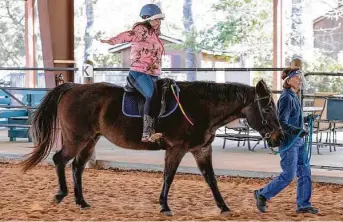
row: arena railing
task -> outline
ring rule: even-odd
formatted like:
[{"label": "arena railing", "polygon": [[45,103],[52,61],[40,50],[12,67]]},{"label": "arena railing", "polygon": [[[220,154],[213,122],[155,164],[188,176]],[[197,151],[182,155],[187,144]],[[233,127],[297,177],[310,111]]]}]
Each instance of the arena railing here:
[{"label": "arena railing", "polygon": [[[169,74],[177,72],[197,72],[195,73],[207,72],[207,75],[213,72],[266,72],[281,71],[285,68],[163,68],[161,72],[169,72]],[[53,88],[36,88],[14,87],[0,87],[0,89],[6,93],[20,105],[0,105],[0,108],[15,108],[36,109],[37,106],[30,106],[26,105],[13,95],[10,91],[22,90],[41,91],[49,91]],[[58,75],[60,71],[72,71],[76,74],[82,71],[82,68],[76,68],[78,67],[70,68],[60,68],[52,67],[54,68],[44,67],[0,67],[0,71],[53,71],[57,73],[56,75]],[[112,72],[124,72],[128,73],[129,68],[108,67],[93,67],[94,73],[107,71]],[[314,72],[305,73],[305,77],[322,75],[327,76],[343,76],[343,73],[336,73]],[[301,100],[303,105],[304,98],[315,98],[320,97],[309,94],[302,93],[302,97]],[[275,94],[279,94],[283,91],[279,90],[273,90],[272,92]],[[0,124],[0,126],[9,126],[4,124]],[[30,127],[28,124],[22,127]]]}]

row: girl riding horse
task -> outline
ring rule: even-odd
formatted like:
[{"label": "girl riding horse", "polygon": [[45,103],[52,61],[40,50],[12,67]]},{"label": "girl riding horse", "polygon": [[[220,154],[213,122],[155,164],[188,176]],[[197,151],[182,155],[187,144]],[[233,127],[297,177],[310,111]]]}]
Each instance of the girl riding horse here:
[{"label": "girl riding horse", "polygon": [[131,65],[129,75],[133,81],[134,86],[145,98],[145,103],[144,107],[142,142],[153,142],[162,136],[162,134],[153,132],[155,131],[154,127],[155,117],[152,113],[151,108],[152,99],[154,92],[154,83],[158,78],[161,73],[161,63],[164,50],[163,42],[159,39],[161,20],[165,17],[158,6],[154,4],[148,4],[143,6],[140,12],[140,15],[143,20],[133,26],[132,30],[126,31],[118,35],[107,40],[101,40],[102,43],[106,43],[112,45],[123,43],[131,42]]}]

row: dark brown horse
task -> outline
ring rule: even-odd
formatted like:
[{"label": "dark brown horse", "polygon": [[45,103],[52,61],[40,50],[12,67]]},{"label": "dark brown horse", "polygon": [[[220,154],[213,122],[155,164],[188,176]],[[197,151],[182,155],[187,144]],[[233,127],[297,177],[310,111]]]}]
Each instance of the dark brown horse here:
[{"label": "dark brown horse", "polygon": [[[270,91],[264,82],[260,80],[255,87],[236,83],[182,82],[177,83],[180,89],[180,102],[194,125],[189,124],[178,107],[171,115],[159,120],[156,125],[156,132],[163,133],[164,146],[153,143],[141,143],[142,119],[128,117],[123,114],[122,107],[123,88],[107,83],[84,84],[66,83],[58,86],[47,94],[34,114],[32,121],[31,133],[36,146],[29,158],[23,161],[23,168],[24,172],[32,168],[47,157],[56,139],[56,128],[61,127],[62,147],[53,156],[59,182],[59,190],[55,197],[58,204],[68,193],[65,175],[65,166],[73,157],[72,168],[74,184],[75,202],[82,208],[87,208],[91,206],[84,200],[82,189],[82,175],[86,162],[90,159],[99,137],[103,136],[116,145],[123,148],[141,150],[166,149],[163,187],[160,197],[161,212],[167,215],[173,215],[167,203],[168,193],[179,164],[186,153],[191,152],[194,156],[198,166],[213,194],[216,204],[224,214],[230,211],[223,199],[218,188],[212,165],[212,149],[211,144],[215,137],[216,129],[238,118],[246,118],[251,127],[257,130],[268,142],[272,146],[278,146],[283,136],[276,114],[276,108]],[[174,99],[172,91],[169,90],[166,95],[167,100]],[[159,80],[157,84],[159,88],[164,80]]]}]

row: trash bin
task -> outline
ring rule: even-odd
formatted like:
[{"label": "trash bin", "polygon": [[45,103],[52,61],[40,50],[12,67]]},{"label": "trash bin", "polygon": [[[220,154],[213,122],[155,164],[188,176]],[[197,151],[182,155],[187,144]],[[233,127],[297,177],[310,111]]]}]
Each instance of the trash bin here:
[{"label": "trash bin", "polygon": [[327,101],[327,119],[330,120],[343,120],[343,99],[337,98],[328,98]]}]

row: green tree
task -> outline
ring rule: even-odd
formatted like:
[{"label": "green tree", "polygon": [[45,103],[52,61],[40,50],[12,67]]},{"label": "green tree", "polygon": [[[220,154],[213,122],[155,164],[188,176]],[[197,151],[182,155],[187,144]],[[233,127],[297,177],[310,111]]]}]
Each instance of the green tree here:
[{"label": "green tree", "polygon": [[[320,49],[315,49],[314,53],[313,51],[314,58],[310,60],[304,60],[304,72],[343,72],[343,64],[341,64],[336,60],[331,57],[326,55],[322,53]],[[318,92],[336,92],[343,93],[343,77],[315,76],[310,76],[306,78],[306,89],[314,89]]]},{"label": "green tree", "polygon": [[0,56],[0,66],[22,66],[25,62],[25,15],[24,11],[25,7],[25,1],[18,1],[0,0]]},{"label": "green tree", "polygon": [[217,12],[222,12],[226,15],[224,19],[216,23],[211,27],[201,32],[202,38],[202,43],[207,49],[222,50],[230,50],[231,48],[239,46],[240,50],[246,52],[256,52],[260,55],[262,55],[261,49],[267,48],[271,50],[272,26],[272,15],[270,12],[272,8],[271,0],[219,0],[219,3],[213,6],[213,10]]},{"label": "green tree", "polygon": [[84,0],[84,4],[80,5],[75,12],[75,17],[76,15],[78,22],[84,14],[85,20],[81,21],[86,23],[83,29],[76,29],[75,36],[75,50],[78,47],[83,46],[83,54],[81,60],[83,61],[87,60],[91,60],[95,62],[95,66],[104,67],[112,67],[121,63],[121,58],[120,54],[116,54],[99,52],[98,50],[93,48],[94,41],[98,41],[101,37],[107,34],[103,31],[99,30],[94,24],[96,18],[94,16],[94,9],[98,3],[102,1],[94,0]]},{"label": "green tree", "polygon": [[[272,0],[219,0],[219,2],[212,7],[215,12],[220,12],[225,14],[224,18],[207,29],[200,32],[199,35],[201,39],[200,48],[205,48],[211,50],[220,50],[229,51],[236,56],[241,58],[248,57],[252,62],[253,67],[272,67],[272,49],[273,51],[272,40]],[[272,72],[255,72],[254,75],[255,76],[254,81],[255,82],[262,78],[271,86]]]},{"label": "green tree", "polygon": [[[116,64],[118,65],[121,64],[121,53],[114,53],[116,54],[110,53],[105,53],[105,54],[100,52],[95,49],[94,51],[93,49],[93,59],[97,65],[97,66],[102,67],[113,67],[115,63]],[[92,38],[96,40],[99,39],[103,36],[105,36],[105,33],[101,31],[99,31],[94,34],[94,38]]]}]

